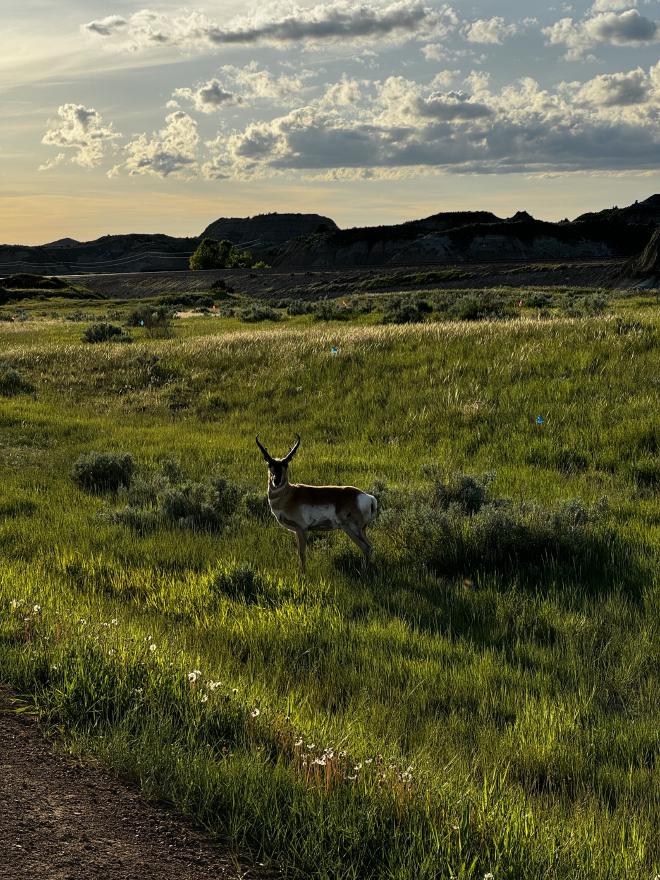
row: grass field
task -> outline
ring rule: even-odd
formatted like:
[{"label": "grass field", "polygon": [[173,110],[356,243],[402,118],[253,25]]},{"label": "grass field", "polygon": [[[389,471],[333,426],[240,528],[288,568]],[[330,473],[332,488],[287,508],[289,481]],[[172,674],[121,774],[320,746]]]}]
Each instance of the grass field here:
[{"label": "grass field", "polygon": [[[48,724],[153,794],[172,801],[237,850],[277,867],[286,878],[503,880],[651,880],[660,870],[660,707],[658,437],[658,310],[652,294],[612,301],[608,314],[573,317],[525,309],[509,320],[442,320],[384,325],[373,312],[349,321],[313,320],[308,314],[249,326],[234,318],[204,315],[174,322],[166,338],[137,329],[132,343],[82,343],[83,323],[62,320],[74,302],[27,308],[24,321],[0,324],[0,678],[32,701]],[[362,577],[357,551],[341,533],[312,541],[306,578],[298,578],[293,540],[263,509],[267,474],[253,439],[257,431],[273,453],[284,454],[298,431],[303,442],[292,467],[293,480],[357,485],[377,492],[382,512],[371,533],[376,550],[373,568]],[[131,454],[135,466],[129,487],[89,492],[70,478],[75,460],[91,451]]]}]

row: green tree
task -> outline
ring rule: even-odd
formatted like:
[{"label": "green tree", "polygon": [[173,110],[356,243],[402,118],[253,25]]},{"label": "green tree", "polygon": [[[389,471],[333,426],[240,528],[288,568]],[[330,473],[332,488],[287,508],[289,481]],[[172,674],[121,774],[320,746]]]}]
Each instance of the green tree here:
[{"label": "green tree", "polygon": [[228,240],[219,241],[205,237],[190,258],[189,265],[192,270],[227,268],[252,268],[256,265],[250,250],[241,250]]}]

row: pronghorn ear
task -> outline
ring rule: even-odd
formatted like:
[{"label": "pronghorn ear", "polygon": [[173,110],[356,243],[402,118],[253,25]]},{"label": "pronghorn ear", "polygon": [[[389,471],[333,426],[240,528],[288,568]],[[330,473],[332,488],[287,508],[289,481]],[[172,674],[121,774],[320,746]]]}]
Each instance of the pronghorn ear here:
[{"label": "pronghorn ear", "polygon": [[268,464],[271,464],[273,460],[269,454],[267,450],[262,444],[257,436],[255,439],[258,446],[261,451],[264,458]]},{"label": "pronghorn ear", "polygon": [[287,464],[291,461],[297,450],[300,444],[300,439],[301,441],[300,435],[296,434],[296,441],[291,449],[287,454],[283,460],[284,463]]}]

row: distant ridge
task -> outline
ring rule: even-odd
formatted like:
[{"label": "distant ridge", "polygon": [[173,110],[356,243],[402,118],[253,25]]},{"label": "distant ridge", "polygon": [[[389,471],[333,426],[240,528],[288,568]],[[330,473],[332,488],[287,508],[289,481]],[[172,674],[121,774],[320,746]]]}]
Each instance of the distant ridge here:
[{"label": "distant ridge", "polygon": [[598,220],[605,221],[620,220],[629,224],[647,225],[656,226],[660,225],[660,194],[655,194],[640,202],[636,201],[632,205],[622,208],[615,207],[606,209],[599,212],[586,213],[577,217],[574,222],[581,222]]},{"label": "distant ridge", "polygon": [[24,271],[50,275],[69,274],[176,271],[188,269],[188,260],[202,238],[227,239],[250,250],[275,268],[340,268],[522,260],[595,260],[632,257],[645,249],[655,228],[660,226],[660,193],[629,206],[582,214],[574,220],[555,223],[538,220],[522,209],[507,220],[487,211],[454,211],[437,213],[421,219],[387,225],[342,229],[330,218],[314,213],[267,213],[244,218],[217,218],[199,236],[182,238],[158,234],[107,235],[87,243],[65,238],[40,246],[0,245],[0,276]]},{"label": "distant ridge", "polygon": [[48,248],[54,248],[76,246],[82,243],[70,237],[66,237],[61,239],[41,245],[41,247]]},{"label": "distant ridge", "polygon": [[525,211],[518,211],[510,219],[502,219],[489,212],[449,212],[436,214],[420,220],[386,226],[345,229],[326,232],[290,241],[272,262],[274,266],[298,268],[342,268],[384,265],[394,266],[512,260],[593,260],[628,257],[638,253],[646,246],[655,227],[660,224],[660,195],[655,195],[626,209],[614,209],[582,216],[576,220],[556,223],[537,220]]},{"label": "distant ridge", "polygon": [[249,245],[254,249],[264,249],[280,245],[297,237],[339,229],[332,219],[317,214],[283,213],[274,212],[245,218],[220,218],[210,224],[202,233],[202,238],[212,238],[218,240],[227,239],[238,245]]}]

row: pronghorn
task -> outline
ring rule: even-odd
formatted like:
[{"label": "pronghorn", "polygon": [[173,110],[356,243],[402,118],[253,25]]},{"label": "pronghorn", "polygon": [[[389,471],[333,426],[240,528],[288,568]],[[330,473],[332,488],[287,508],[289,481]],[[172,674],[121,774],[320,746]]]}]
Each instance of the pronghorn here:
[{"label": "pronghorn", "polygon": [[305,555],[308,531],[342,529],[363,553],[365,564],[369,561],[373,547],[364,532],[377,513],[377,501],[375,497],[354,487],[338,486],[314,486],[290,483],[288,477],[288,467],[300,444],[300,436],[296,435],[296,442],[284,458],[274,459],[256,436],[256,442],[268,466],[268,500],[271,511],[281,525],[296,534],[301,571],[305,572]]}]

